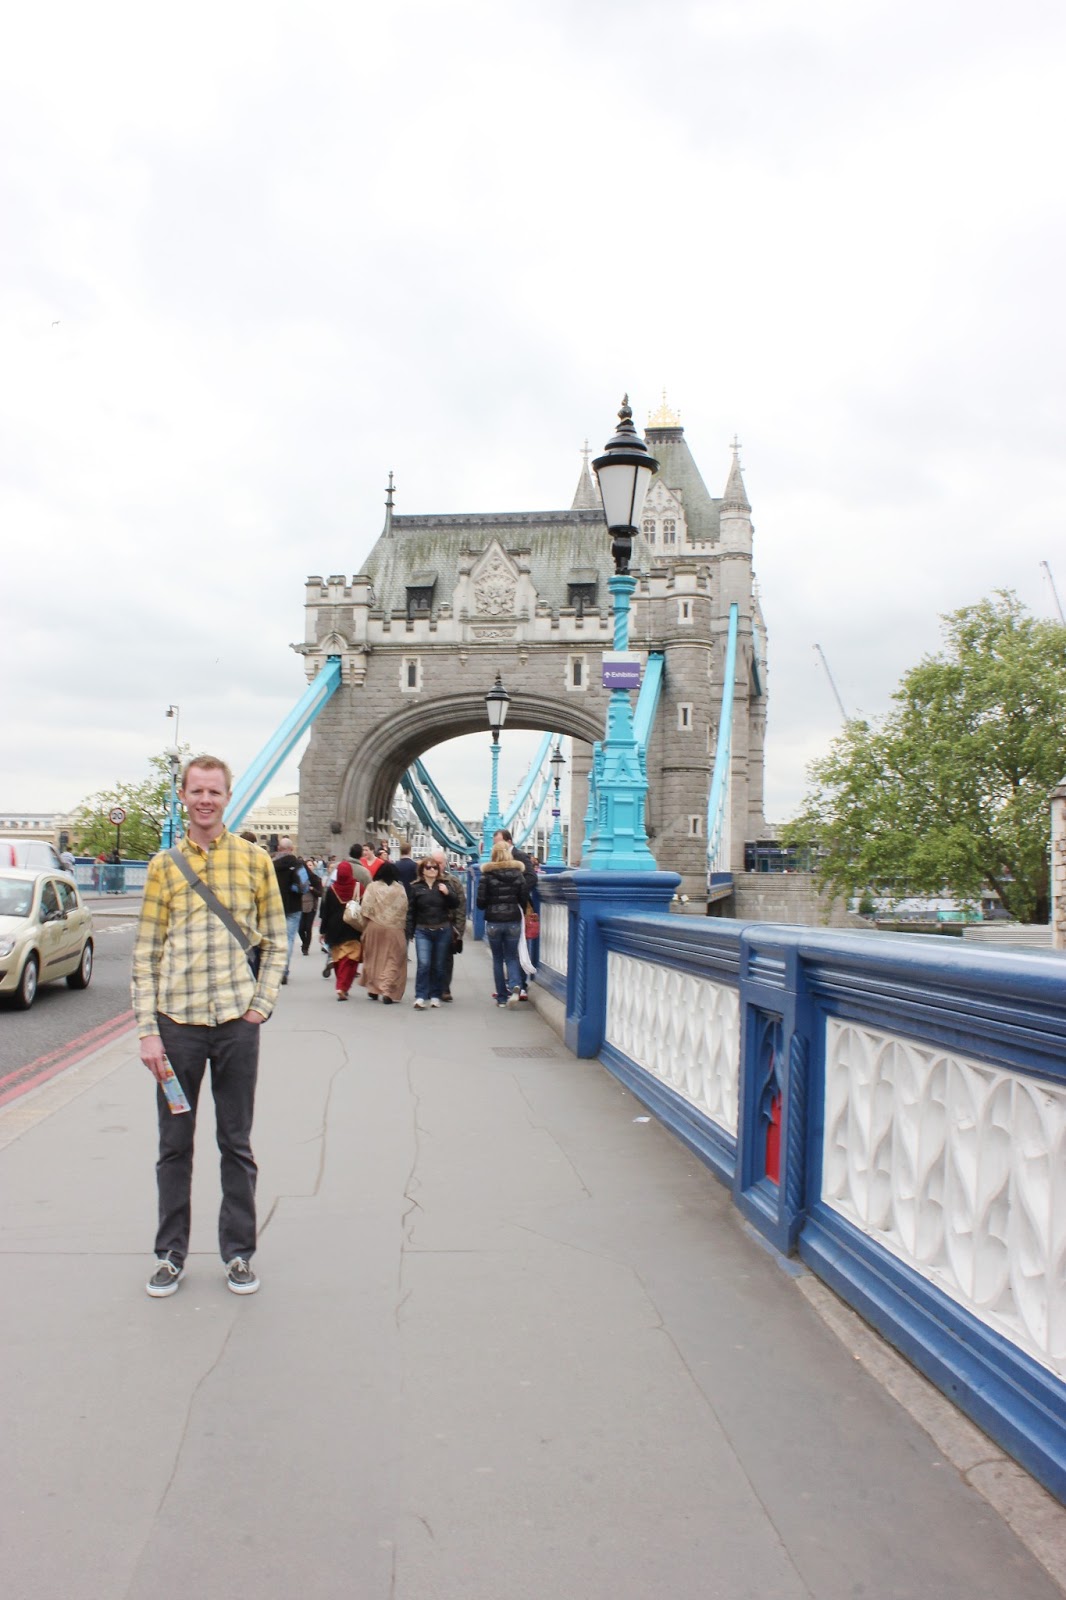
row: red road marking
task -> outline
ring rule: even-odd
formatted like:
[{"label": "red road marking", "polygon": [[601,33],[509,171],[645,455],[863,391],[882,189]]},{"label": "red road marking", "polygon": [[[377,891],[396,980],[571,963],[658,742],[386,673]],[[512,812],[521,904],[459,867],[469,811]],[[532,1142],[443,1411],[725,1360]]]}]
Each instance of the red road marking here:
[{"label": "red road marking", "polygon": [[128,1010],[108,1020],[71,1041],[0,1077],[0,1107],[17,1098],[67,1069],[104,1046],[113,1042],[130,1030],[135,1022],[133,1010]]}]

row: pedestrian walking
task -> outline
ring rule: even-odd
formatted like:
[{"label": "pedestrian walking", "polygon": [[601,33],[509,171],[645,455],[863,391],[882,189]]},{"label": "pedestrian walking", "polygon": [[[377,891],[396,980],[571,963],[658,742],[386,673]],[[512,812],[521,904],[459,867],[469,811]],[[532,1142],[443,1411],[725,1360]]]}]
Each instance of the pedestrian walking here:
[{"label": "pedestrian walking", "polygon": [[459,878],[449,870],[444,851],[438,848],[430,857],[437,862],[440,868],[440,880],[448,885],[455,893],[456,903],[451,912],[451,943],[446,949],[443,962],[441,999],[443,1003],[452,1003],[451,988],[455,956],[462,952],[467,918],[467,906],[465,886]]},{"label": "pedestrian walking", "polygon": [[309,876],[305,865],[295,853],[292,838],[282,835],[274,855],[274,867],[285,913],[287,938],[285,970],[281,980],[282,984],[288,984],[293,947],[299,931],[303,907],[304,886],[309,884]]},{"label": "pedestrian walking", "polygon": [[354,900],[358,905],[359,893],[350,862],[342,860],[338,865],[335,881],[329,886],[323,896],[320,914],[320,929],[322,937],[329,950],[338,1001],[347,1001],[350,989],[355,979],[362,953],[362,943],[357,931],[345,918],[345,909]]},{"label": "pedestrian walking", "polygon": [[414,937],[417,961],[415,1009],[439,1008],[443,991],[445,957],[452,943],[451,914],[457,901],[456,891],[444,881],[439,863],[431,857],[419,862],[418,875],[410,890],[406,929],[408,937]]},{"label": "pedestrian walking", "polygon": [[524,912],[529,900],[529,892],[522,864],[513,856],[510,844],[498,837],[492,848],[490,861],[482,867],[477,892],[477,907],[485,912],[485,934],[490,946],[493,961],[496,1005],[512,1007],[518,1005],[525,982],[518,956],[518,950]]},{"label": "pedestrian walking", "polygon": [[316,910],[323,891],[322,879],[317,869],[308,859],[303,864],[307,877],[307,887],[303,890],[301,900],[301,914],[298,929],[298,934],[303,955],[308,956]]},{"label": "pedestrian walking", "polygon": [[408,894],[398,875],[398,866],[386,861],[380,867],[371,885],[364,891],[360,904],[363,949],[360,985],[368,990],[368,998],[390,1004],[400,1001],[405,991],[407,976],[406,924],[408,908]]},{"label": "pedestrian walking", "polygon": [[[168,1297],[178,1289],[188,1251],[191,1216],[191,1188],[196,1111],[206,1067],[210,1061],[222,1190],[218,1238],[228,1286],[235,1294],[253,1294],[260,1286],[252,1261],[257,1242],[255,1198],[257,1166],[250,1146],[261,1024],[272,1014],[285,961],[285,918],[275,874],[266,853],[227,830],[222,819],[233,787],[229,767],[216,757],[201,754],[186,765],[178,791],[187,813],[187,833],[172,849],[153,856],[148,867],[132,963],[132,998],[140,1039],[140,1058],[156,1079],[159,1138],[156,1264],[145,1288],[151,1297]],[[189,1113],[173,1115],[162,1087],[171,1070],[189,1103]],[[258,957],[255,974],[249,959],[250,945]]]},{"label": "pedestrian walking", "polygon": [[405,891],[409,892],[410,888],[417,876],[417,864],[412,856],[412,847],[410,842],[405,840],[400,844],[400,852],[398,861],[394,864],[398,880],[402,883]]}]

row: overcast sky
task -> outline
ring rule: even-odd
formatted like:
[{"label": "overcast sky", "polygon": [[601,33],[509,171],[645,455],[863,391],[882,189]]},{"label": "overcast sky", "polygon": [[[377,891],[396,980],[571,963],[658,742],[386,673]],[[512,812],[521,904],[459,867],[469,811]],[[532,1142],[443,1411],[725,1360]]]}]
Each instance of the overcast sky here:
[{"label": "overcast sky", "polygon": [[[244,767],[302,692],[303,582],[308,573],[357,572],[381,529],[386,474],[396,471],[398,511],[422,513],[554,509],[571,503],[584,438],[602,446],[626,389],[642,425],[665,387],[712,494],[721,494],[739,433],[769,640],[768,816],[783,820],[800,801],[806,763],[826,748],[840,717],[813,644],[822,645],[848,712],[882,713],[902,672],[938,643],[938,614],[1011,586],[1038,615],[1054,614],[1043,559],[1066,594],[1066,341],[1063,316],[1066,9],[1054,0],[806,0],[669,0],[409,1],[404,5],[39,3],[5,7],[0,39],[0,518],[1,808],[62,809],[117,777],[138,778],[167,739],[166,704],[181,705],[181,736]],[[484,807],[488,737],[472,761],[441,750],[427,764],[464,815]],[[528,742],[513,736],[504,754],[504,786],[514,782]],[[293,762],[270,789],[296,786]]]}]

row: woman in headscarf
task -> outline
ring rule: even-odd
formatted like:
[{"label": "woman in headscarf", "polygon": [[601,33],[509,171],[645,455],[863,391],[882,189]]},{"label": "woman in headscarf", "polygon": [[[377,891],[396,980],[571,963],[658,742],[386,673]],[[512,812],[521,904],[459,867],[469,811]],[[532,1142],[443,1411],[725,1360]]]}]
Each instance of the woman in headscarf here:
[{"label": "woman in headscarf", "polygon": [[324,892],[320,911],[320,933],[329,950],[335,976],[338,1001],[346,1001],[357,972],[362,949],[361,942],[354,928],[344,920],[345,907],[356,897],[356,885],[351,864],[344,859],[338,865],[335,880]]},{"label": "woman in headscarf", "polygon": [[363,951],[360,984],[367,989],[369,998],[391,1004],[402,999],[405,990],[407,973],[407,951],[405,930],[408,908],[407,892],[392,862],[382,862],[371,884],[364,890],[361,903]]}]

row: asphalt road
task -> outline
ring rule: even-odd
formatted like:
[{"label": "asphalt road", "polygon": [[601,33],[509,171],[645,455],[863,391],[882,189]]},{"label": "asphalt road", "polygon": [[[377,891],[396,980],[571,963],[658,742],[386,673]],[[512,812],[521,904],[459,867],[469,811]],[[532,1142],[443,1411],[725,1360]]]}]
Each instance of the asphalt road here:
[{"label": "asphalt road", "polygon": [[138,907],[132,904],[129,914],[94,916],[94,970],[89,988],[84,991],[71,990],[64,980],[41,986],[29,1012],[12,1010],[9,1002],[0,1005],[0,1078],[67,1047],[73,1050],[85,1034],[99,1029],[130,1010],[129,978],[131,949]]}]

